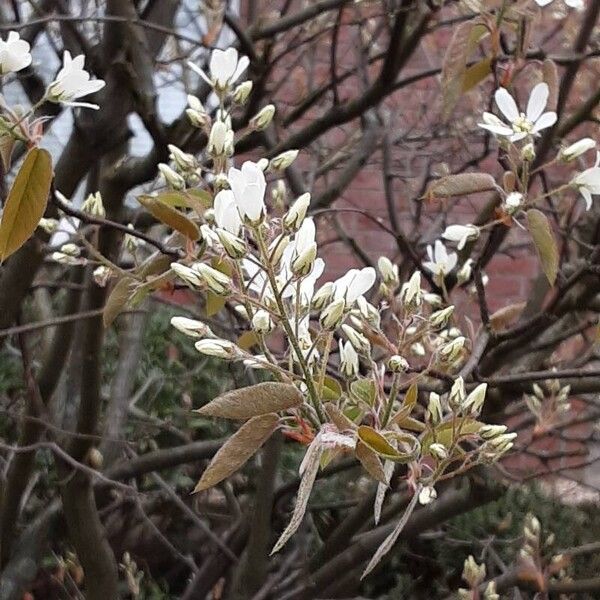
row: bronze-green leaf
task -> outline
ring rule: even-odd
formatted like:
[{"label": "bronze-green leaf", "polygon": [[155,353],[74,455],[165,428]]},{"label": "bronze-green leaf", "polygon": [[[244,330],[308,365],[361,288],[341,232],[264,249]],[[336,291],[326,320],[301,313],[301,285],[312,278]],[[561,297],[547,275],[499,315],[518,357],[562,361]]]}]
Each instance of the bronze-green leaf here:
[{"label": "bronze-green leaf", "polygon": [[158,197],[146,195],[138,196],[138,201],[158,220],[184,235],[188,238],[194,241],[198,239],[200,235],[198,227],[186,216],[181,212],[169,205],[161,201]]},{"label": "bronze-green leaf", "polygon": [[362,424],[357,431],[358,436],[362,442],[368,446],[372,450],[378,454],[392,460],[393,460],[401,455],[389,442],[383,435],[371,427]]},{"label": "bronze-green leaf", "polygon": [[422,453],[427,454],[430,446],[434,441],[442,444],[448,448],[452,445],[456,437],[461,437],[477,433],[484,424],[471,418],[466,418],[459,429],[450,421],[444,422],[440,424],[432,431],[428,431],[423,437],[421,444]]},{"label": "bronze-green leaf", "polygon": [[529,209],[527,213],[528,228],[531,234],[544,272],[550,284],[554,285],[558,271],[559,263],[559,255],[556,242],[549,222],[546,216],[539,209]]},{"label": "bronze-green leaf", "polygon": [[232,390],[221,395],[196,411],[203,415],[238,420],[246,420],[259,415],[281,411],[300,406],[303,402],[303,396],[294,385],[276,382],[265,382],[254,385]]},{"label": "bronze-green leaf", "polygon": [[444,198],[467,195],[474,193],[489,191],[496,189],[496,183],[493,177],[486,173],[462,173],[443,177],[433,182],[429,187],[425,195],[432,198]]},{"label": "bronze-green leaf", "polygon": [[32,236],[44,213],[47,203],[53,174],[50,154],[46,150],[38,148],[32,148],[26,156],[16,176],[5,203],[0,226],[0,262],[4,260],[18,249]]},{"label": "bronze-green leaf", "polygon": [[103,322],[105,327],[109,327],[117,316],[124,310],[135,291],[137,281],[134,277],[125,276],[117,282],[107,299],[103,312]]},{"label": "bronze-green leaf", "polygon": [[279,420],[277,415],[272,413],[255,417],[244,423],[236,433],[226,441],[213,458],[193,491],[200,492],[213,486],[225,479],[242,467],[256,452],[272,434],[276,428]]},{"label": "bronze-green leaf", "polygon": [[387,486],[388,484],[382,463],[377,454],[361,441],[358,441],[356,445],[355,452],[356,457],[368,473],[377,481]]}]

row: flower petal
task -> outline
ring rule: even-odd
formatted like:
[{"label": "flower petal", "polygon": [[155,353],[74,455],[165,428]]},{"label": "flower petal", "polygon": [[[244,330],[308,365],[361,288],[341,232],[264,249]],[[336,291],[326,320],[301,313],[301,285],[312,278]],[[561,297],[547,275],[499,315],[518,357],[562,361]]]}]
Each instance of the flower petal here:
[{"label": "flower petal", "polygon": [[546,112],[536,121],[532,131],[534,134],[544,129],[552,126],[557,120],[557,114],[554,112]]},{"label": "flower petal", "polygon": [[501,87],[495,93],[495,100],[499,109],[503,114],[511,123],[517,120],[520,116],[518,108],[514,99],[510,93],[506,89]]},{"label": "flower petal", "polygon": [[526,113],[527,119],[532,122],[536,122],[541,115],[545,108],[548,100],[549,92],[549,86],[543,82],[536,85],[533,89],[529,98]]}]

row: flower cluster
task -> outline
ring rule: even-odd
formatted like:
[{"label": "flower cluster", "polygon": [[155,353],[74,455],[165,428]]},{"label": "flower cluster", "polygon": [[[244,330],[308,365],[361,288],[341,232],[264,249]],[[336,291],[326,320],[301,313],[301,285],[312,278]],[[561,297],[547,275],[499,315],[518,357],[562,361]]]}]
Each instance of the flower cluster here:
[{"label": "flower cluster", "polygon": [[[194,339],[197,352],[262,370],[283,385],[295,387],[303,402],[282,410],[280,398],[268,398],[283,433],[308,445],[301,468],[302,482],[294,514],[274,550],[281,548],[300,524],[319,467],[341,453],[352,453],[379,484],[375,513],[378,519],[392,473],[399,468],[421,504],[434,501],[436,483],[483,462],[495,461],[512,447],[515,434],[506,433],[506,427],[487,425],[479,420],[488,385],[467,386],[458,373],[468,357],[470,343],[454,322],[454,308],[439,289],[426,289],[419,269],[402,283],[397,265],[382,256],[375,267],[352,269],[333,281],[325,276],[325,261],[320,255],[316,220],[309,216],[311,195],[306,192],[293,201],[285,212],[269,205],[267,190],[272,183],[274,196],[288,193],[278,173],[292,164],[299,152],[290,150],[272,158],[234,165],[235,136],[231,127],[233,109],[248,96],[239,90],[251,88],[246,81],[234,87],[249,62],[231,49],[212,53],[209,75],[193,67],[212,88],[221,103],[213,122],[197,98],[189,97],[188,118],[208,135],[207,158],[212,164],[213,199],[210,208],[201,211],[199,251],[171,264],[171,270],[182,284],[223,299],[232,306],[246,332],[244,345],[216,336],[204,322],[176,316],[171,323],[177,330]],[[195,157],[171,146],[171,164],[159,167],[167,185],[175,192],[189,195],[200,178],[200,167]],[[429,261],[424,263],[443,293],[444,278],[457,266],[457,256],[438,241],[428,251]],[[479,237],[478,227],[453,225],[444,232],[444,238],[457,244],[459,250]],[[273,117],[274,109],[268,105],[248,122],[251,129],[265,128]],[[219,415],[220,397],[205,407],[210,415]],[[201,480],[197,490],[216,483]],[[428,385],[440,388],[427,394]],[[253,418],[264,419],[262,412]]]}]

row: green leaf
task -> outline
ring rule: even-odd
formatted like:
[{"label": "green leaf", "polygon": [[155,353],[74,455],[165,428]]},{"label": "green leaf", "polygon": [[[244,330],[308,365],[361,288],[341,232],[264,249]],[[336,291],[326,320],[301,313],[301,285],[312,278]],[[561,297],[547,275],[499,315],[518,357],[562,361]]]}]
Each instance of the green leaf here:
[{"label": "green leaf", "polygon": [[134,277],[125,276],[117,282],[107,299],[103,312],[103,322],[105,327],[109,327],[117,316],[125,309],[131,297],[134,293],[138,281]]},{"label": "green leaf", "polygon": [[491,71],[492,60],[486,57],[468,68],[464,74],[462,82],[462,92],[465,93],[473,88],[491,74],[492,70]]},{"label": "green leaf", "polygon": [[48,200],[53,173],[50,154],[44,149],[32,148],[26,156],[16,176],[5,203],[0,226],[0,263],[17,250],[32,236],[44,213]]},{"label": "green leaf", "polygon": [[387,486],[388,484],[382,463],[377,454],[361,441],[358,441],[356,445],[355,452],[356,457],[368,473],[377,481]]},{"label": "green leaf", "polygon": [[432,431],[428,431],[423,437],[421,443],[422,453],[427,455],[430,445],[435,442],[441,443],[448,448],[453,444],[455,435],[461,437],[477,433],[484,424],[471,418],[466,418],[459,431],[454,428],[452,421],[448,421],[440,424]]},{"label": "green leaf", "polygon": [[213,458],[195,488],[194,493],[208,489],[225,479],[238,470],[248,461],[272,434],[276,429],[279,419],[276,414],[267,414],[255,417],[244,423],[236,433],[226,441]]},{"label": "green leaf", "polygon": [[350,386],[351,392],[356,398],[364,402],[372,407],[377,394],[375,382],[373,380],[364,378],[353,381]]},{"label": "green leaf", "polygon": [[342,388],[340,384],[337,380],[330,376],[326,375],[324,379],[324,384],[321,393],[322,399],[326,401],[336,401],[341,397],[342,393]]},{"label": "green leaf", "polygon": [[201,415],[238,420],[246,420],[259,415],[277,412],[300,406],[303,402],[303,396],[294,385],[276,382],[265,382],[254,385],[237,389],[224,393],[201,408],[195,411]]},{"label": "green leaf", "polygon": [[551,286],[553,286],[556,280],[559,264],[559,255],[556,242],[549,222],[546,216],[539,209],[529,209],[527,213],[528,230],[530,231],[535,246],[544,272]]},{"label": "green leaf", "polygon": [[162,202],[158,197],[146,195],[142,195],[137,198],[140,203],[158,220],[184,235],[193,241],[199,240],[200,235],[198,227],[186,216],[181,212],[169,205]]},{"label": "green leaf", "polygon": [[361,425],[357,431],[358,436],[361,441],[373,451],[385,458],[397,462],[405,462],[409,457],[405,454],[401,453],[395,448],[390,443],[383,435],[371,427],[369,426]]}]

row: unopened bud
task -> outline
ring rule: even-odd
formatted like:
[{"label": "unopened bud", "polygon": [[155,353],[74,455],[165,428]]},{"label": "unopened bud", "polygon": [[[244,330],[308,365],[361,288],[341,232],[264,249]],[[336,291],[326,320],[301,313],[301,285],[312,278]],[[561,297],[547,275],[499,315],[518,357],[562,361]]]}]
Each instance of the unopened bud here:
[{"label": "unopened bud", "polygon": [[513,192],[508,194],[504,202],[503,207],[505,212],[510,215],[514,214],[518,209],[522,206],[524,197],[521,193],[517,192]]},{"label": "unopened bud", "polygon": [[209,326],[201,321],[179,316],[176,316],[171,318],[170,322],[173,327],[182,333],[190,337],[197,338],[213,338],[215,337]]},{"label": "unopened bud", "polygon": [[275,106],[272,104],[268,104],[258,112],[255,116],[250,119],[249,125],[252,129],[260,131],[265,129],[269,126],[273,119],[275,112]]},{"label": "unopened bud", "polygon": [[405,372],[409,369],[410,366],[407,360],[403,357],[399,355],[392,355],[388,360],[387,365],[389,370],[396,373]]},{"label": "unopened bud", "polygon": [[82,211],[97,217],[104,218],[106,214],[102,199],[100,192],[96,192],[88,195],[88,196],[84,201],[81,207]]},{"label": "unopened bud", "polygon": [[283,218],[283,224],[285,228],[291,231],[297,231],[304,220],[310,203],[311,197],[310,193],[305,193],[297,198]]},{"label": "unopened bud", "polygon": [[504,425],[485,425],[480,428],[478,433],[482,439],[486,440],[490,440],[496,437],[505,433],[508,428]]},{"label": "unopened bud", "polygon": [[312,302],[312,307],[316,310],[321,310],[324,306],[330,302],[333,296],[335,289],[333,282],[327,282],[313,295]]},{"label": "unopened bud", "polygon": [[399,284],[398,265],[394,265],[390,260],[390,259],[384,256],[380,256],[378,260],[378,269],[381,275],[383,282],[387,285],[391,287],[395,287]]},{"label": "unopened bud", "polygon": [[472,555],[470,555],[465,561],[462,576],[465,581],[473,588],[476,588],[485,579],[486,571],[485,564],[477,565]]},{"label": "unopened bud", "polygon": [[357,352],[369,356],[371,348],[369,340],[362,334],[357,331],[349,325],[343,324],[341,327],[350,342],[354,347]]},{"label": "unopened bud", "polygon": [[105,287],[113,271],[108,267],[104,265],[99,265],[93,272],[93,278],[96,284],[100,287]]},{"label": "unopened bud", "polygon": [[330,330],[337,328],[341,323],[343,319],[345,308],[345,302],[344,298],[339,298],[327,306],[322,312],[320,316],[320,322],[323,328]]},{"label": "unopened bud", "polygon": [[298,256],[292,261],[291,267],[292,273],[298,277],[306,276],[311,272],[317,253],[317,243],[312,243]]},{"label": "unopened bud", "polygon": [[221,339],[204,339],[195,343],[195,348],[201,353],[210,356],[226,359],[234,359],[240,355],[239,349],[230,341]]},{"label": "unopened bud", "polygon": [[528,143],[522,148],[521,153],[521,158],[525,161],[531,162],[535,159],[536,155],[535,148],[533,143]]},{"label": "unopened bud", "polygon": [[431,391],[427,408],[427,417],[430,423],[435,426],[441,422],[443,417],[443,413],[441,404],[440,397],[437,393]]},{"label": "unopened bud", "polygon": [[253,87],[253,83],[250,79],[239,84],[234,90],[232,94],[232,98],[234,103],[241,105],[245,104],[251,92]]},{"label": "unopened bud", "polygon": [[284,170],[288,168],[296,159],[299,153],[299,150],[289,150],[284,152],[273,158],[270,162],[270,166],[271,170],[276,171]]},{"label": "unopened bud", "polygon": [[168,148],[170,152],[169,157],[174,162],[178,169],[184,172],[193,170],[197,168],[197,162],[195,158],[192,154],[187,153],[183,151],[173,144],[169,144]]},{"label": "unopened bud", "polygon": [[39,227],[48,234],[54,233],[58,228],[59,224],[58,220],[50,218],[43,218],[38,222],[38,227]]},{"label": "unopened bud", "polygon": [[231,277],[204,263],[196,263],[193,268],[206,284],[208,288],[216,294],[225,296],[230,293],[231,283]]},{"label": "unopened bud", "polygon": [[379,329],[381,320],[381,318],[378,310],[361,295],[356,300],[361,317],[370,325],[375,329]]},{"label": "unopened bud", "polygon": [[169,185],[176,190],[181,190],[185,188],[185,181],[183,177],[176,172],[170,167],[164,163],[160,163],[158,167],[166,182]]},{"label": "unopened bud", "polygon": [[477,386],[465,399],[462,406],[462,410],[466,413],[479,414],[484,402],[487,389],[487,383],[482,383]]},{"label": "unopened bud", "polygon": [[444,460],[448,458],[448,453],[447,449],[443,444],[439,443],[434,443],[429,446],[429,451],[432,457],[439,461]]},{"label": "unopened bud", "polygon": [[565,162],[569,162],[577,158],[586,152],[596,147],[596,143],[593,139],[588,137],[580,140],[559,151],[558,156],[559,159]]},{"label": "unopened bud", "polygon": [[448,401],[449,406],[454,410],[458,410],[462,405],[464,401],[466,396],[466,392],[463,378],[460,376],[458,376],[453,383],[452,387],[449,394]]},{"label": "unopened bud", "polygon": [[272,331],[274,326],[273,321],[270,315],[267,311],[263,309],[259,309],[254,315],[252,319],[252,326],[255,331],[260,334],[267,334]]},{"label": "unopened bud", "polygon": [[339,343],[340,353],[340,372],[348,379],[353,379],[358,375],[359,369],[359,359],[355,349],[350,342],[344,343],[341,339]]},{"label": "unopened bud", "polygon": [[447,322],[452,314],[454,310],[454,306],[450,306],[446,308],[435,312],[429,317],[429,321],[432,327],[436,328],[445,326]]},{"label": "unopened bud", "polygon": [[409,280],[402,287],[400,293],[400,298],[406,308],[411,308],[420,306],[422,297],[421,282],[421,276],[420,271],[415,271]]},{"label": "unopened bud", "polygon": [[429,504],[437,498],[437,493],[435,489],[431,486],[426,486],[420,491],[419,496],[419,502],[421,505],[425,505]]},{"label": "unopened bud", "polygon": [[226,230],[218,228],[216,229],[216,233],[223,247],[228,255],[229,256],[234,259],[238,259],[244,257],[247,253],[247,247],[245,241]]}]

